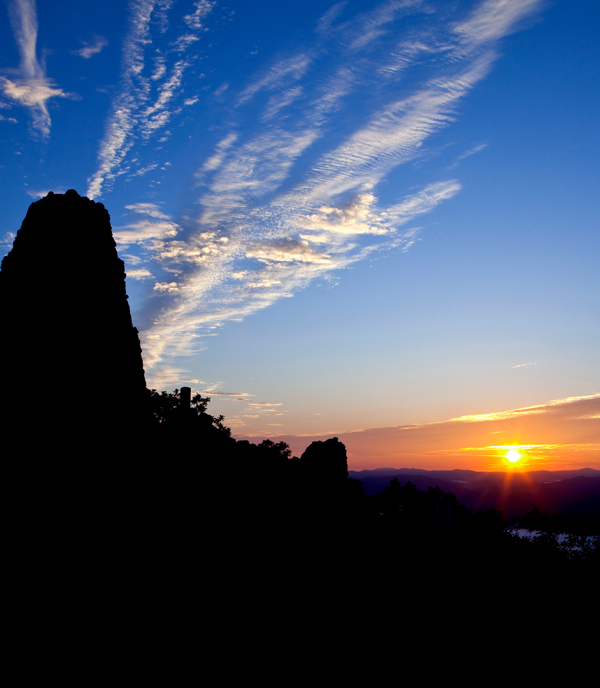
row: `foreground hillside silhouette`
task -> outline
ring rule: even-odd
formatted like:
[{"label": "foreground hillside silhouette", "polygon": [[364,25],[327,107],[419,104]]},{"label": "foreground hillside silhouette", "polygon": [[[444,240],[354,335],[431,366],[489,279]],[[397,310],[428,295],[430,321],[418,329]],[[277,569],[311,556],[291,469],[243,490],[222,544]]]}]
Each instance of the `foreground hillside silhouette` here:
[{"label": "foreground hillside silhouette", "polygon": [[127,301],[124,264],[118,257],[106,208],[71,191],[52,195],[32,204],[0,271],[3,335],[0,340],[2,439],[7,481],[11,487],[9,528],[24,551],[36,547],[50,559],[63,560],[100,547],[109,553],[156,552],[165,559],[208,560],[227,582],[237,569],[286,571],[311,578],[315,569],[351,570],[360,577],[411,575],[440,566],[518,566],[539,564],[583,569],[597,565],[599,548],[584,537],[598,530],[598,515],[572,522],[575,539],[568,546],[558,543],[556,528],[538,505],[524,517],[524,527],[547,531],[547,537],[531,542],[508,535],[503,514],[495,508],[475,513],[460,504],[453,494],[434,486],[419,491],[410,481],[391,480],[377,495],[367,496],[360,480],[349,478],[345,446],[335,438],[312,443],[300,457],[293,457],[286,443],[235,441],[222,418],[207,413],[209,400],[185,387],[170,393],[146,389],[140,344]]}]

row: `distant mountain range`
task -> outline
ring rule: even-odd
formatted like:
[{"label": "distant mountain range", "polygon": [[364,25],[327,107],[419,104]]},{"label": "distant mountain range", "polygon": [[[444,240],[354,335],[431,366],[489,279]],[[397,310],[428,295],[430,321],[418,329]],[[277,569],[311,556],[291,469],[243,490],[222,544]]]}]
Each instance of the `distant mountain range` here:
[{"label": "distant mountain range", "polygon": [[403,484],[409,481],[419,490],[426,491],[430,487],[439,487],[445,492],[454,493],[458,502],[474,511],[485,511],[491,508],[500,509],[507,518],[518,518],[537,505],[552,515],[560,513],[600,513],[600,471],[588,468],[568,471],[533,471],[525,473],[481,472],[469,470],[428,470],[409,468],[380,468],[372,470],[349,471],[349,477],[361,480],[368,495],[374,495],[384,490],[395,477]]}]

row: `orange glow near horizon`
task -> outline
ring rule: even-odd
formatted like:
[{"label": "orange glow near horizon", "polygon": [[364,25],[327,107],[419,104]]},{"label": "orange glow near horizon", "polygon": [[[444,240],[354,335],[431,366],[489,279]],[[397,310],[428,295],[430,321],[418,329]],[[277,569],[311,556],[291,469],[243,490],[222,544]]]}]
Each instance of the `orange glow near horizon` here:
[{"label": "orange glow near horizon", "polygon": [[[600,442],[589,441],[600,436],[600,394],[550,402],[545,405],[496,413],[466,416],[428,423],[365,429],[334,434],[347,447],[349,467],[356,470],[390,467],[422,468],[427,470],[460,468],[478,471],[502,471],[512,474],[522,474],[537,470],[575,470],[589,468],[600,471]],[[286,441],[293,441],[293,453],[300,456],[311,441],[327,439],[327,435],[315,436],[281,436]]]}]

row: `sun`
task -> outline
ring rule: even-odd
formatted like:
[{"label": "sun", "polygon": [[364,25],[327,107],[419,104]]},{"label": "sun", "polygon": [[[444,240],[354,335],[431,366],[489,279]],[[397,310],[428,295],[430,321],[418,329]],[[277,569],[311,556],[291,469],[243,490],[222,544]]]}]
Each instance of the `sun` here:
[{"label": "sun", "polygon": [[509,462],[514,463],[518,462],[521,458],[521,454],[516,450],[512,449],[513,450],[509,450],[506,454],[506,457]]}]

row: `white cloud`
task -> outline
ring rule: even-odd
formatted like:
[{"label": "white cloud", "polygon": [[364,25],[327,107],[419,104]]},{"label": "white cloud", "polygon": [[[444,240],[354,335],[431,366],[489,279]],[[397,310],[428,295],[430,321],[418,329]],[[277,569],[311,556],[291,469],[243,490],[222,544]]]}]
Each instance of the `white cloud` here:
[{"label": "white cloud", "polygon": [[324,13],[318,22],[315,30],[320,33],[323,33],[327,31],[342,12],[348,0],[344,0],[337,3]]},{"label": "white cloud", "polygon": [[38,199],[43,198],[49,194],[51,190],[54,193],[64,193],[65,189],[61,187],[54,187],[53,189],[37,190],[27,190],[26,192],[30,197]]},{"label": "white cloud", "polygon": [[5,95],[23,105],[30,107],[39,109],[44,108],[47,100],[53,97],[66,97],[66,94],[60,89],[55,88],[50,79],[25,79],[12,81],[4,77],[0,77],[0,82]]},{"label": "white cloud", "polygon": [[286,90],[282,93],[270,98],[267,108],[262,118],[264,120],[271,119],[280,113],[280,111],[287,107],[302,95],[303,90],[301,86],[297,86]]},{"label": "white cloud", "polygon": [[196,176],[200,178],[202,177],[204,172],[210,172],[218,169],[222,164],[228,149],[234,144],[238,137],[237,133],[231,132],[217,144],[215,154],[208,158],[200,169]]},{"label": "white cloud", "polygon": [[132,204],[125,206],[125,208],[137,214],[147,215],[151,217],[169,221],[170,217],[162,212],[157,204],[146,202],[148,203],[140,203]]},{"label": "white cloud", "polygon": [[194,4],[194,11],[184,17],[184,21],[190,29],[199,30],[203,28],[203,21],[217,3],[211,0],[197,0]]},{"label": "white cloud", "polygon": [[470,149],[464,153],[458,156],[457,160],[462,160],[486,148],[488,144],[482,143],[484,144],[479,144]]},{"label": "white cloud", "polygon": [[156,162],[146,166],[129,175],[130,179],[138,176],[142,176],[155,169],[159,166]]},{"label": "white cloud", "polygon": [[126,226],[113,228],[113,236],[118,243],[124,246],[137,243],[144,243],[154,239],[165,239],[171,237],[175,237],[179,232],[180,228],[176,223],[167,221],[140,220]]},{"label": "white cloud", "polygon": [[475,146],[463,153],[457,156],[455,160],[447,169],[453,169],[457,166],[459,162],[466,158],[479,152],[487,147],[487,143],[483,143]]},{"label": "white cloud", "polygon": [[383,35],[389,30],[389,25],[396,19],[399,12],[416,5],[420,4],[423,0],[388,0],[365,14],[357,23],[355,27],[355,36],[350,46],[350,51],[356,51],[364,48]]},{"label": "white cloud", "polygon": [[[297,262],[318,263],[331,264],[331,258],[325,254],[320,253],[311,248],[308,241],[304,240],[295,240],[291,238],[287,238],[282,240],[267,241],[249,246],[246,252],[247,257],[255,258],[263,262],[273,261],[278,262]],[[269,287],[271,284],[278,282],[270,282]]]},{"label": "white cloud", "polygon": [[265,75],[248,86],[241,94],[238,100],[238,106],[253,98],[260,90],[271,90],[280,86],[283,84],[288,85],[291,80],[296,81],[303,77],[309,68],[313,60],[314,56],[307,53],[301,53],[276,63]]},{"label": "white cloud", "polygon": [[380,220],[371,212],[371,206],[375,203],[376,199],[372,193],[363,193],[358,195],[342,208],[326,206],[319,207],[319,213],[311,215],[307,218],[299,220],[298,224],[304,229],[334,232],[342,234],[385,234],[389,232],[387,228],[380,226]]},{"label": "white cloud", "polygon": [[146,372],[146,379],[148,388],[158,388],[159,390],[167,388],[171,389],[192,384],[197,384],[200,380],[193,380],[189,379],[190,370],[174,366],[163,365],[150,372]]},{"label": "white cloud", "polygon": [[154,277],[148,269],[144,268],[138,268],[140,269],[128,270],[126,274],[128,278],[136,279],[137,280],[141,280]]},{"label": "white cloud", "polygon": [[487,0],[478,6],[467,20],[454,26],[454,30],[459,36],[462,42],[471,47],[475,47],[483,43],[497,40],[517,30],[521,21],[533,12],[539,10],[543,0]]},{"label": "white cloud", "polygon": [[311,192],[313,199],[325,195],[331,197],[345,193],[361,185],[371,187],[378,183],[386,174],[399,165],[414,159],[420,154],[422,145],[427,138],[451,122],[453,112],[462,97],[487,74],[491,63],[491,55],[486,54],[467,65],[465,69],[449,77],[430,80],[414,94],[391,103],[374,113],[366,125],[351,135],[340,146],[322,158],[313,178]]},{"label": "white cloud", "polygon": [[451,49],[448,45],[442,42],[438,43],[428,43],[424,41],[417,41],[409,40],[401,43],[396,50],[391,53],[390,58],[377,69],[378,76],[389,78],[396,78],[404,73],[408,67],[415,63],[418,59],[423,59],[435,53],[442,53]]},{"label": "white cloud", "polygon": [[179,287],[176,282],[166,283],[159,283],[157,282],[154,286],[154,291],[171,293],[179,291]]},{"label": "white cloud", "polygon": [[421,191],[406,198],[402,203],[390,206],[387,210],[385,214],[387,220],[396,226],[406,223],[420,215],[431,211],[443,201],[448,200],[458,193],[461,187],[457,180],[449,180],[449,181],[434,183],[429,185]]},{"label": "white cloud", "polygon": [[72,54],[77,55],[85,59],[88,59],[102,51],[102,49],[108,45],[108,40],[104,37],[95,35],[93,41],[79,41],[84,45],[80,49],[72,51]]},{"label": "white cloud", "polygon": [[[197,352],[201,336],[214,336],[214,329],[231,320],[239,320],[293,294],[319,277],[325,278],[381,250],[406,250],[416,239],[421,228],[410,224],[459,192],[458,180],[437,180],[409,193],[400,189],[394,198],[383,184],[397,167],[420,158],[429,138],[453,122],[462,99],[487,75],[497,55],[494,41],[513,30],[520,19],[540,3],[484,0],[469,17],[458,22],[419,0],[390,0],[344,23],[332,23],[345,7],[340,2],[323,18],[309,45],[280,59],[253,79],[233,100],[236,105],[229,124],[207,158],[198,162],[198,213],[177,225],[154,204],[134,204],[127,209],[145,218],[116,230],[120,243],[141,245],[144,257],[177,276],[177,281],[157,281],[148,315],[151,324],[142,334],[146,369],[152,370],[171,358]],[[101,164],[94,182],[99,190],[107,179],[119,174],[132,141],[151,136],[187,102],[183,75],[192,58],[178,53],[161,62],[155,81],[141,78],[144,64],[141,42],[150,45],[151,37],[141,19],[129,60],[131,89],[117,99],[113,115],[121,123],[106,134],[106,168]],[[430,14],[423,30],[402,27],[404,13],[422,11]],[[349,93],[362,100],[359,114],[344,108]],[[417,65],[416,76],[403,82],[398,78]],[[195,8],[208,12],[213,3],[198,3]],[[317,81],[308,78],[313,67],[320,69]],[[184,29],[201,31],[191,18]],[[462,156],[481,151],[482,144]],[[384,41],[385,51],[375,51]]]},{"label": "white cloud", "polygon": [[147,107],[141,114],[141,132],[145,139],[167,124],[173,113],[168,107],[171,101],[179,91],[185,70],[191,65],[191,61],[182,59],[175,63],[167,80],[163,83],[160,86],[158,95],[153,104]]},{"label": "white cloud", "polygon": [[[98,154],[98,168],[88,180],[87,197],[95,198],[123,172],[122,167],[128,154],[139,138],[143,140],[162,132],[161,142],[171,133],[162,131],[176,115],[180,113],[187,99],[177,102],[182,93],[185,73],[194,61],[195,55],[182,56],[199,38],[204,29],[203,21],[217,3],[206,0],[195,1],[193,11],[184,17],[185,28],[173,45],[175,52],[153,54],[154,69],[150,77],[146,76],[146,54],[153,46],[154,32],[164,33],[168,25],[168,14],[173,4],[172,0],[135,0],[130,6],[129,28],[123,47],[121,88],[114,99]],[[157,24],[151,21],[157,17]]]},{"label": "white cloud", "polygon": [[32,118],[32,128],[43,137],[47,137],[50,133],[51,121],[47,105],[48,99],[69,96],[51,80],[46,75],[45,67],[38,61],[36,51],[38,27],[36,8],[34,0],[9,0],[8,5],[10,21],[21,58],[17,79],[10,79],[0,76],[0,87],[7,98],[12,101],[29,108]]}]

